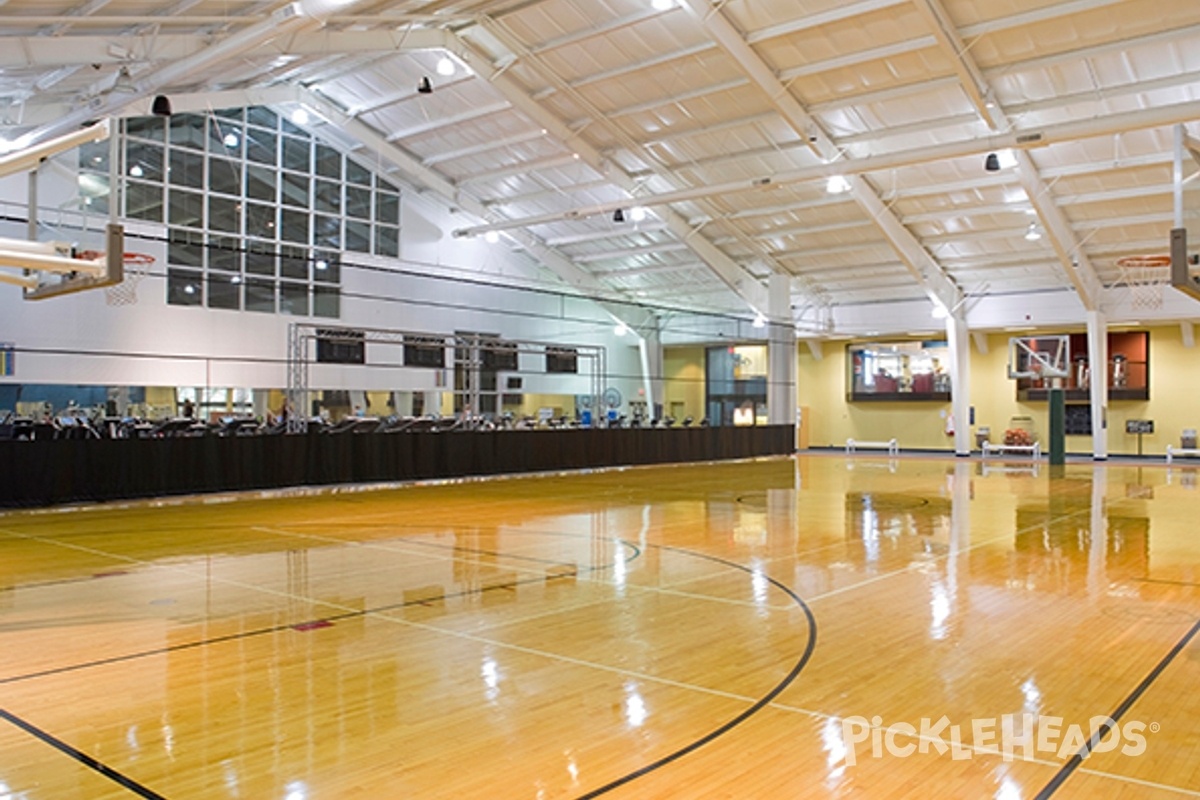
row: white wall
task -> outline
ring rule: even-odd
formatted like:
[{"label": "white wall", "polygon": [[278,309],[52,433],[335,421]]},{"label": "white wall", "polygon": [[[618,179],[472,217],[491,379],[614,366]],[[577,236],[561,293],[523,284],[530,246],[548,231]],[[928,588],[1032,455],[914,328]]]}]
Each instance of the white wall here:
[{"label": "white wall", "polygon": [[[155,256],[156,263],[137,287],[136,305],[109,306],[104,289],[27,302],[18,287],[0,283],[0,340],[17,346],[16,375],[0,378],[9,383],[280,388],[287,385],[286,361],[289,323],[296,322],[440,333],[464,330],[498,334],[503,337],[567,345],[607,346],[609,381],[630,398],[642,384],[637,347],[613,334],[612,318],[591,301],[545,292],[547,282],[527,256],[502,244],[452,238],[448,232],[462,224],[453,212],[410,191],[402,197],[401,257],[396,260],[348,253],[347,260],[363,266],[343,265],[341,316],[338,320],[168,305],[166,301],[166,251],[164,226],[127,221],[127,249]],[[438,390],[436,371],[427,369],[313,366],[310,378],[313,388]],[[24,175],[0,179],[0,202],[7,220],[0,220],[0,236],[26,239],[25,208],[27,183]],[[542,365],[526,357],[523,392],[590,394],[589,376],[539,376]],[[368,344],[368,360],[400,363],[401,348]],[[57,174],[58,185],[40,188],[39,197],[68,197],[73,193],[68,175]],[[543,286],[543,292],[504,288],[488,282]]]}]

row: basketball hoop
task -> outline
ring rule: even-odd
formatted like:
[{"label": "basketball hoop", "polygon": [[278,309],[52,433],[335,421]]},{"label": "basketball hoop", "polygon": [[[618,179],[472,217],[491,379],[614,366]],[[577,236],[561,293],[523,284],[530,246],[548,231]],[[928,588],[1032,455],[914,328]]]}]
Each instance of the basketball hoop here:
[{"label": "basketball hoop", "polygon": [[1031,360],[1028,365],[1027,368],[1031,376],[1031,382],[1034,387],[1039,387],[1043,385],[1045,380],[1043,373],[1043,364],[1035,360]]},{"label": "basketball hoop", "polygon": [[[123,280],[119,283],[105,287],[106,303],[111,306],[122,306],[135,304],[137,300],[136,289],[138,284],[147,273],[149,267],[155,263],[155,258],[147,254],[135,252],[125,252],[123,256],[124,266]],[[104,252],[88,250],[76,252],[76,257],[85,260],[92,260],[104,257]]]},{"label": "basketball hoop", "polygon": [[1172,262],[1169,254],[1126,256],[1115,261],[1121,271],[1119,282],[1129,288],[1131,308],[1135,311],[1152,311],[1162,307],[1164,296],[1164,287],[1170,283],[1169,269]]},{"label": "basketball hoop", "polygon": [[1170,255],[1163,255],[1142,255],[1123,257],[1117,260],[1116,265],[1123,268],[1140,268],[1167,267],[1171,266],[1171,259]]}]

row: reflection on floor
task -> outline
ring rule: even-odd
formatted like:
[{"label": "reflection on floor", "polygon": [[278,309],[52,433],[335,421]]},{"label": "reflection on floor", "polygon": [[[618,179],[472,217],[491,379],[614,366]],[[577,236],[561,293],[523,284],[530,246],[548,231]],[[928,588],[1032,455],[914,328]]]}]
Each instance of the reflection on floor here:
[{"label": "reflection on floor", "polygon": [[1200,713],[1200,538],[1195,534],[1200,505],[1195,468],[1079,465],[1010,469],[974,461],[824,455],[728,464],[668,467],[367,490],[228,497],[0,515],[0,798],[173,798],[588,797],[640,798],[1165,797],[1196,795]]}]

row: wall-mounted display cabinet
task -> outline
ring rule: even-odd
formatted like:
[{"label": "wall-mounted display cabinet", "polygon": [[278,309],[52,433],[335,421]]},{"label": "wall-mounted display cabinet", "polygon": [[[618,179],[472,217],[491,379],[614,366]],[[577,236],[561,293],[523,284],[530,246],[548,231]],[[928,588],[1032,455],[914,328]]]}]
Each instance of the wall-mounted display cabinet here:
[{"label": "wall-mounted display cabinet", "polygon": [[[1108,362],[1099,373],[1089,361],[1087,335],[1083,333],[1070,334],[1069,350],[1070,374],[1062,383],[1067,403],[1086,403],[1090,401],[1091,383],[1098,378],[1108,386],[1108,400],[1149,400],[1149,331],[1123,331],[1108,333]],[[1017,384],[1017,399],[1022,402],[1042,401],[1047,399],[1051,381],[1047,379],[1018,379]]]},{"label": "wall-mounted display cabinet", "polygon": [[950,352],[946,341],[896,341],[858,344],[848,346],[847,396],[850,401],[950,401]]}]

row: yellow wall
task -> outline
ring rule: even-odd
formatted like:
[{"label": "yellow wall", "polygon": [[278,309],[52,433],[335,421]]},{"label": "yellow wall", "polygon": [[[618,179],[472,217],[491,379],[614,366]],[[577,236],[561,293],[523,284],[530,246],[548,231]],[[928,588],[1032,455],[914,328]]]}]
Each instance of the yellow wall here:
[{"label": "yellow wall", "polygon": [[[848,403],[845,396],[846,344],[825,343],[823,359],[817,361],[803,345],[798,352],[797,387],[798,405],[809,407],[811,446],[844,446],[846,439],[881,440],[897,437],[901,448],[953,449],[953,442],[945,434],[943,413],[950,413],[949,403]],[[1124,433],[1126,419],[1149,419],[1155,422],[1155,434],[1143,435],[1143,453],[1164,455],[1166,444],[1178,445],[1183,428],[1200,429],[1200,404],[1196,401],[1193,376],[1200,370],[1200,347],[1185,348],[1179,325],[1150,327],[1150,401],[1109,401],[1107,444],[1111,455],[1136,454],[1137,436]],[[990,426],[992,442],[1000,442],[1013,417],[1031,417],[1036,432],[1045,443],[1049,428],[1047,402],[1018,403],[1015,386],[1006,375],[1008,332],[988,335],[988,352],[984,355],[971,346],[970,396],[977,426]],[[1092,453],[1091,436],[1068,436],[1065,444],[1068,453]]]},{"label": "yellow wall", "polygon": [[[1109,400],[1107,444],[1110,455],[1135,454],[1137,450],[1137,436],[1124,433],[1126,419],[1152,419],[1155,424],[1155,434],[1143,435],[1143,453],[1164,454],[1168,443],[1178,446],[1180,433],[1184,427],[1200,428],[1200,409],[1190,397],[1190,376],[1200,365],[1200,348],[1184,348],[1179,326],[1150,327],[1150,401]],[[1032,418],[1037,434],[1045,441],[1049,425],[1047,402],[1018,403],[1015,386],[1006,376],[1008,342],[1010,334],[989,335],[989,354],[981,355],[972,347],[971,362],[971,398],[976,410],[976,424],[991,426],[992,441],[999,442],[1012,417],[1021,415]],[[1067,436],[1066,443],[1067,452],[1088,454],[1092,452],[1092,436]]]},{"label": "yellow wall", "polygon": [[849,403],[846,398],[846,343],[825,343],[821,360],[815,359],[805,345],[799,350],[797,372],[797,404],[808,409],[808,429],[809,445],[815,447],[843,447],[848,438],[870,441],[884,441],[895,437],[902,448],[952,449],[952,439],[945,434],[946,417],[951,409],[949,403],[905,402],[885,402]]},{"label": "yellow wall", "polygon": [[1150,328],[1150,354],[1149,358],[1150,400],[1145,402],[1125,401],[1109,403],[1109,452],[1137,453],[1137,437],[1125,433],[1125,420],[1130,419],[1149,419],[1155,422],[1155,433],[1142,436],[1144,452],[1163,454],[1168,443],[1178,447],[1181,433],[1184,428],[1200,429],[1200,404],[1197,400],[1195,376],[1200,369],[1200,347],[1185,348],[1179,325]]},{"label": "yellow wall", "polygon": [[537,418],[541,408],[549,408],[554,409],[554,417],[565,415],[573,418],[575,407],[575,399],[574,395],[525,393],[521,395],[523,400],[520,406],[513,406],[505,405],[503,411],[510,411],[517,417],[527,416]]},{"label": "yellow wall", "polygon": [[679,347],[665,350],[663,362],[664,388],[664,414],[670,414],[673,410],[673,404],[683,403],[683,416],[677,419],[682,422],[683,417],[692,416],[697,422],[706,415],[705,406],[705,349],[701,347]]},{"label": "yellow wall", "polygon": [[146,407],[147,416],[156,418],[165,417],[175,417],[179,412],[179,407],[176,401],[176,389],[172,387],[146,387],[144,403]]}]

